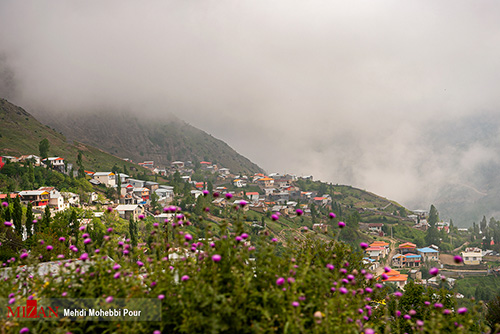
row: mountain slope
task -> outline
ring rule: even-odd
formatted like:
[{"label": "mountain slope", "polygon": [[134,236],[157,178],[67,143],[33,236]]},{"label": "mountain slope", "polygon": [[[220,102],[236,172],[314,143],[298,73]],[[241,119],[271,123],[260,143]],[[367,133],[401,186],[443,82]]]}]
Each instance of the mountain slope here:
[{"label": "mountain slope", "polygon": [[112,154],[138,162],[153,160],[158,166],[167,166],[173,161],[178,160],[195,162],[205,160],[215,163],[220,167],[230,168],[234,172],[258,172],[263,171],[260,167],[238,153],[224,142],[172,116],[162,119],[148,120],[135,115],[103,113],[97,114],[78,114],[73,113],[62,115],[48,114],[42,115],[44,121],[63,133],[69,138],[98,147]]},{"label": "mountain slope", "polygon": [[72,144],[68,143],[63,135],[42,124],[22,108],[15,105],[4,99],[0,99],[0,155],[6,155],[17,156],[31,154],[39,155],[38,143],[46,137],[49,141],[50,145],[49,156],[60,156],[69,162],[75,164],[79,151],[83,152],[83,164],[86,169],[95,170],[110,170],[115,164],[121,167],[124,165],[128,167],[134,166],[139,167],[91,146],[76,142]]}]

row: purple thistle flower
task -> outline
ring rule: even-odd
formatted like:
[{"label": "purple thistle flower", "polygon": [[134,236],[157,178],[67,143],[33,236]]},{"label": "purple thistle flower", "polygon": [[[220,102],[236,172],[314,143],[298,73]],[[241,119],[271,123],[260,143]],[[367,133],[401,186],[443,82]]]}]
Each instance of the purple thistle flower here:
[{"label": "purple thistle flower", "polygon": [[225,195],[226,199],[230,199],[234,196],[230,193],[226,193]]},{"label": "purple thistle flower", "polygon": [[28,253],[24,252],[26,253],[22,253],[20,256],[21,259],[26,259],[28,257]]},{"label": "purple thistle flower", "polygon": [[391,271],[391,268],[386,266],[385,268],[384,266],[384,270],[387,274],[388,273]]},{"label": "purple thistle flower", "polygon": [[159,296],[158,294],[158,299],[163,300],[165,297],[165,295],[161,294]]},{"label": "purple thistle flower", "polygon": [[402,317],[406,320],[412,319],[410,318],[412,317],[408,314],[406,314]]},{"label": "purple thistle flower", "polygon": [[187,233],[184,237],[186,241],[191,241],[193,239],[192,235],[188,233],[188,235]]},{"label": "purple thistle flower", "polygon": [[243,239],[246,239],[250,236],[246,233],[242,233],[241,236]]},{"label": "purple thistle flower", "polygon": [[443,304],[439,303],[435,303],[434,306],[436,308],[443,308]]},{"label": "purple thistle flower", "polygon": [[4,224],[5,226],[10,227],[14,224],[13,223],[9,221],[5,221]]},{"label": "purple thistle flower", "polygon": [[80,256],[80,260],[84,261],[88,260],[89,256],[88,257],[88,253],[84,253]]},{"label": "purple thistle flower", "polygon": [[139,267],[145,266],[144,265],[144,263],[138,260],[137,262],[136,262]]},{"label": "purple thistle flower", "polygon": [[448,309],[444,309],[443,312],[444,315],[448,315],[452,312]]},{"label": "purple thistle flower", "polygon": [[181,281],[186,281],[190,279],[191,278],[187,275],[183,275],[181,278]]},{"label": "purple thistle flower", "polygon": [[381,276],[382,280],[387,280],[388,278],[388,277],[384,272]]},{"label": "purple thistle flower", "polygon": [[212,261],[216,262],[220,262],[221,260],[221,255],[217,254],[214,254],[212,257]]},{"label": "purple thistle flower", "polygon": [[113,277],[115,278],[113,279],[117,279],[120,278],[121,274],[120,272],[116,272]]},{"label": "purple thistle flower", "polygon": [[275,214],[273,214],[272,216],[271,214],[271,218],[273,221],[277,221],[279,218],[279,216]]},{"label": "purple thistle flower", "polygon": [[108,296],[105,300],[107,303],[111,303],[113,301],[113,297],[112,296]]},{"label": "purple thistle flower", "polygon": [[396,313],[396,317],[400,317],[401,315],[401,311],[397,310]]},{"label": "purple thistle flower", "polygon": [[207,196],[209,193],[209,191],[207,190],[203,190],[202,192],[204,196]]},{"label": "purple thistle flower", "polygon": [[65,237],[60,237],[59,240],[60,242],[64,242],[66,240]]},{"label": "purple thistle flower", "polygon": [[49,251],[53,250],[53,246],[51,245],[49,245],[45,248]]},{"label": "purple thistle flower", "polygon": [[338,221],[338,226],[339,228],[343,228],[347,225],[343,222],[341,221],[339,223]]},{"label": "purple thistle flower", "polygon": [[216,243],[212,242],[208,245],[212,248],[215,248],[215,244]]},{"label": "purple thistle flower", "polygon": [[276,281],[276,284],[279,286],[283,285],[285,283],[285,279],[283,277],[279,277]]},{"label": "purple thistle flower", "polygon": [[366,328],[364,331],[365,334],[374,334],[375,332],[374,330],[370,328]]},{"label": "purple thistle flower", "polygon": [[276,242],[279,240],[276,238],[272,238],[271,240],[272,242]]},{"label": "purple thistle flower", "polygon": [[343,294],[347,294],[348,292],[348,291],[345,287],[341,287],[339,290],[340,293]]},{"label": "purple thistle flower", "polygon": [[15,303],[16,299],[15,298],[11,298],[10,300],[9,298],[8,304],[10,304],[10,305]]},{"label": "purple thistle flower", "polygon": [[399,297],[398,298],[402,296],[402,293],[399,291],[397,291],[393,294],[395,297]]},{"label": "purple thistle flower", "polygon": [[464,314],[469,310],[465,307],[461,307],[463,308],[459,308],[457,311],[458,314]]},{"label": "purple thistle flower", "polygon": [[80,231],[84,231],[86,228],[85,224],[83,227],[82,225],[79,229]]},{"label": "purple thistle flower", "polygon": [[328,216],[329,216],[330,220],[331,219],[337,218],[336,217],[335,213],[331,212],[330,212]]},{"label": "purple thistle flower", "polygon": [[242,207],[246,206],[248,203],[248,202],[244,200],[240,200],[239,205]]},{"label": "purple thistle flower", "polygon": [[454,262],[458,264],[463,262],[463,260],[461,256],[457,255],[455,256],[454,257]]},{"label": "purple thistle flower", "polygon": [[8,208],[8,202],[4,202],[6,201],[2,202],[2,206],[6,208],[7,206]]},{"label": "purple thistle flower", "polygon": [[417,320],[416,323],[417,326],[419,327],[423,327],[424,323],[425,322],[421,320]]},{"label": "purple thistle flower", "polygon": [[439,269],[435,267],[434,267],[430,269],[429,272],[430,275],[434,276],[438,275],[439,271]]},{"label": "purple thistle flower", "polygon": [[326,267],[327,268],[330,270],[334,270],[335,266],[334,268],[334,265],[330,264],[327,264]]},{"label": "purple thistle flower", "polygon": [[291,277],[288,277],[287,280],[288,283],[291,284],[295,283],[295,278]]},{"label": "purple thistle flower", "polygon": [[244,239],[240,236],[236,236],[235,239],[237,242],[240,242]]},{"label": "purple thistle flower", "polygon": [[299,216],[303,215],[303,210],[300,209],[296,209],[296,214]]},{"label": "purple thistle flower", "polygon": [[360,246],[362,249],[367,249],[369,247],[367,243],[362,242],[361,241]]},{"label": "purple thistle flower", "polygon": [[18,333],[23,334],[29,333],[29,328],[25,327],[23,327],[20,331],[20,332]]},{"label": "purple thistle flower", "polygon": [[92,242],[93,241],[89,238],[88,238],[84,240],[84,244],[86,245]]},{"label": "purple thistle flower", "polygon": [[112,228],[108,228],[107,231],[107,233],[110,233],[114,230]]}]

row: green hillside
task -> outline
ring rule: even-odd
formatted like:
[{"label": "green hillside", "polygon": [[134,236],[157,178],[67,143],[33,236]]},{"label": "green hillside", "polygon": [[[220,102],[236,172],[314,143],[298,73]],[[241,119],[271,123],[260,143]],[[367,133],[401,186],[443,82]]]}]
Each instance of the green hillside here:
[{"label": "green hillside", "polygon": [[86,169],[97,171],[110,170],[115,164],[121,167],[126,166],[129,168],[132,166],[139,167],[91,146],[76,142],[72,143],[68,142],[63,134],[57,132],[49,127],[42,124],[24,109],[13,104],[4,99],[0,99],[0,155],[7,155],[16,156],[32,154],[39,155],[39,150],[38,146],[40,141],[47,137],[50,144],[49,156],[61,156],[70,163],[75,164],[79,151],[83,152],[83,164]]},{"label": "green hillside", "polygon": [[170,115],[154,119],[148,119],[139,114],[119,113],[104,111],[97,114],[86,113],[46,114],[40,115],[42,120],[64,134],[70,139],[89,144],[121,157],[131,159],[136,162],[151,160],[158,166],[168,166],[171,162],[176,160],[197,162],[205,160],[216,164],[220,167],[225,167],[236,173],[261,172],[261,168],[237,152],[224,142]]}]

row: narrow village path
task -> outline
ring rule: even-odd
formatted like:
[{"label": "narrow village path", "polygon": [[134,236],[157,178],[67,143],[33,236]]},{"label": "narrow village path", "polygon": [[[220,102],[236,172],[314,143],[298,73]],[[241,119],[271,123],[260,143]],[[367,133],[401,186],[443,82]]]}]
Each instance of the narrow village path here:
[{"label": "narrow village path", "polygon": [[390,251],[388,255],[384,260],[380,262],[380,266],[376,269],[376,275],[374,276],[378,276],[380,275],[384,272],[384,268],[385,266],[389,266],[390,268],[391,261],[393,256],[396,255],[397,249],[396,247],[397,241],[396,239],[389,237],[382,238],[387,240],[390,244]]}]

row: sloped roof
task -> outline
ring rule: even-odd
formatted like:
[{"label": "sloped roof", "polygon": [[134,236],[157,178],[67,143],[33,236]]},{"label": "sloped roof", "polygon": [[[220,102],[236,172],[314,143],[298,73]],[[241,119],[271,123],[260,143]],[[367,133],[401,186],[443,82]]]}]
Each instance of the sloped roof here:
[{"label": "sloped roof", "polygon": [[429,247],[424,247],[426,248],[420,248],[416,250],[420,252],[423,253],[439,253],[438,251],[434,249]]}]

